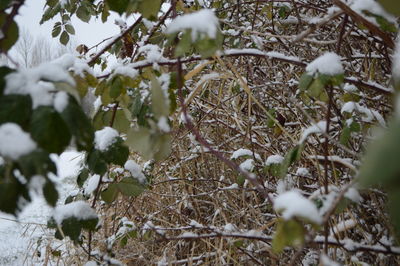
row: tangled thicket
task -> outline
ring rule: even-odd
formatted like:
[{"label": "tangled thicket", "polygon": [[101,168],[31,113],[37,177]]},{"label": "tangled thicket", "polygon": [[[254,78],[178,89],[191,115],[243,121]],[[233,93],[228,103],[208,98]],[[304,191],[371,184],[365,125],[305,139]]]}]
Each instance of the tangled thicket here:
[{"label": "tangled thicket", "polygon": [[[136,68],[141,78],[152,85],[146,87],[138,79],[126,86],[139,88],[127,96],[156,94],[154,78],[171,73],[169,100],[177,109],[169,114],[171,153],[166,159],[145,161],[136,142],[131,147],[129,158],[141,164],[149,186],[134,197],[111,191],[111,183],[122,180],[127,173],[114,164],[107,171],[108,179],[101,180],[89,199],[99,214],[101,229],[85,234],[74,258],[60,256],[65,263],[85,261],[87,257],[112,264],[120,261],[129,265],[199,265],[332,265],[333,261],[348,265],[395,265],[400,263],[395,230],[387,209],[388,197],[385,186],[372,188],[359,185],[359,170],[362,165],[368,144],[380,134],[377,127],[387,128],[393,109],[392,56],[395,50],[396,23],[381,9],[370,9],[378,4],[371,0],[364,10],[359,1],[264,0],[237,1],[167,1],[156,22],[148,28],[139,17],[135,23],[143,23],[139,28],[121,25],[122,34],[90,57],[87,46],[81,45],[78,50],[90,65],[107,63],[102,53],[108,51],[121,57],[120,64]],[[165,26],[178,16],[198,11],[205,7],[213,9],[223,36],[222,46],[218,48],[218,39],[191,44],[184,35],[174,34],[164,38]],[[148,105],[154,114],[139,116],[140,110],[134,114],[133,108],[122,106],[126,98],[109,99],[116,82],[113,75],[101,74],[93,86],[103,102],[103,111],[113,110],[113,117],[102,123],[112,125],[119,110],[131,111],[130,127],[159,125],[156,142],[165,137],[169,127],[161,123],[162,115],[156,113],[155,97],[146,99],[140,106]],[[289,217],[284,215],[285,209],[298,202],[288,202],[282,209],[273,203],[288,191],[295,200],[314,203],[318,218],[296,209]],[[306,67],[323,54],[333,58],[322,66],[326,71],[312,72]],[[123,13],[112,1],[98,1],[94,14],[109,4],[111,9]],[[345,73],[335,73],[335,54],[339,55]],[[162,57],[149,59],[153,49],[162,51]],[[89,170],[99,171],[88,158]],[[141,49],[150,43],[159,45]],[[127,69],[114,74],[127,74]],[[67,42],[64,32],[61,41]]]},{"label": "tangled thicket", "polygon": [[[228,166],[219,156],[229,159],[234,152],[242,148],[250,150],[251,154],[233,160],[237,165],[252,158],[250,170],[255,173],[263,189],[272,196],[280,189],[299,189],[307,196],[323,193],[325,181],[331,187],[342,188],[352,181],[374,126],[378,121],[375,116],[369,121],[363,119],[367,114],[356,111],[350,116],[340,110],[346,102],[355,101],[368,110],[375,110],[387,119],[392,110],[390,86],[392,45],[361,26],[357,18],[339,8],[329,11],[333,7],[331,1],[273,1],[228,2],[216,9],[216,14],[226,14],[221,20],[221,27],[225,36],[224,48],[255,48],[266,52],[273,51],[300,58],[300,60],[285,57],[260,55],[250,50],[242,50],[231,56],[214,57],[200,66],[197,62],[185,64],[185,73],[198,69],[195,76],[185,82],[184,89],[196,94],[185,102],[194,127],[191,133],[178,113],[173,116],[172,153],[168,159],[157,163],[148,172],[152,182],[150,188],[140,196],[133,199],[122,197],[112,204],[101,206],[105,224],[98,245],[104,248],[103,239],[118,232],[118,218],[125,217],[134,223],[135,233],[132,238],[122,234],[113,251],[118,259],[131,265],[161,262],[175,264],[216,264],[279,265],[292,264],[315,265],[324,246],[332,259],[347,265],[358,265],[362,262],[377,265],[393,265],[398,263],[398,250],[391,250],[392,228],[386,209],[387,197],[380,189],[361,190],[362,202],[349,205],[340,212],[331,215],[324,228],[317,231],[317,236],[329,235],[328,241],[311,235],[300,248],[287,249],[281,254],[273,253],[271,243],[278,221],[270,202],[236,171]],[[299,81],[307,63],[330,50],[341,56],[345,71],[345,84],[333,87],[330,96],[331,102],[305,96],[299,89]],[[311,137],[305,146],[301,158],[289,168],[288,175],[282,179],[266,170],[264,161],[271,155],[285,155],[296,146],[303,130],[317,121],[331,119],[328,143],[325,135]],[[361,128],[351,134],[347,143],[343,142],[346,120],[353,116]],[[195,138],[198,132],[219,154],[215,154]],[[328,104],[332,104],[329,118],[327,118]],[[266,111],[277,120],[273,121]],[[384,33],[390,40],[392,35]],[[308,172],[296,170],[306,168]]]}]

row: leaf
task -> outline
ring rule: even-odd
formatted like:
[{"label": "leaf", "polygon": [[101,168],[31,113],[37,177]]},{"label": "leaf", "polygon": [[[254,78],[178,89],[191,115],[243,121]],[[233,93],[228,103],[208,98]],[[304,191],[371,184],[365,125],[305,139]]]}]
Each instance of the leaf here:
[{"label": "leaf", "polygon": [[82,168],[77,178],[77,183],[80,188],[82,188],[83,185],[88,178],[89,176],[89,169],[87,168]]},{"label": "leaf", "polygon": [[101,176],[105,174],[107,170],[107,165],[105,160],[102,156],[102,153],[99,151],[95,149],[93,151],[89,153],[87,159],[87,163],[89,170],[93,173],[97,174]]},{"label": "leaf", "polygon": [[110,204],[115,201],[115,200],[117,197],[119,192],[118,189],[118,185],[116,184],[110,184],[106,189],[101,192],[101,196],[102,200],[108,204]]},{"label": "leaf", "polygon": [[52,32],[52,37],[54,38],[58,36],[60,34],[62,29],[61,24],[62,23],[58,22],[54,24]]},{"label": "leaf", "polygon": [[4,0],[0,1],[0,10],[4,10],[5,9],[9,6],[12,1],[13,0]]},{"label": "leaf", "polygon": [[292,164],[300,159],[303,148],[304,147],[303,144],[298,144],[287,153],[283,162],[279,169],[279,177],[282,178],[286,177],[286,176],[288,169]]},{"label": "leaf", "polygon": [[159,161],[166,159],[170,154],[171,152],[171,136],[168,134],[165,134],[158,136],[154,142],[154,160]]},{"label": "leaf", "polygon": [[112,79],[109,93],[110,97],[114,99],[118,97],[123,91],[124,87],[123,88],[123,83],[121,77],[117,76]]},{"label": "leaf", "polygon": [[14,72],[14,70],[10,68],[5,66],[1,66],[0,69],[0,96],[3,95],[3,92],[5,88],[6,84],[5,77],[9,74],[13,72]]},{"label": "leaf", "polygon": [[117,137],[115,142],[110,145],[107,150],[102,152],[102,156],[107,163],[111,163],[123,166],[127,160],[129,155],[129,150],[127,146],[126,147],[123,140],[121,137]]},{"label": "leaf", "polygon": [[70,38],[68,33],[66,32],[68,31],[63,31],[61,35],[60,36],[60,43],[64,45],[67,45],[69,41]]},{"label": "leaf", "polygon": [[157,19],[157,15],[161,7],[161,0],[141,0],[138,7],[138,11],[142,14],[144,18],[151,20],[155,20]]},{"label": "leaf", "polygon": [[392,189],[388,194],[388,202],[389,200],[388,206],[392,224],[393,224],[396,237],[397,241],[399,241],[400,239],[400,212],[398,207],[400,203],[400,189],[397,187],[396,189]]},{"label": "leaf", "polygon": [[84,22],[88,23],[90,20],[91,16],[89,10],[83,5],[82,5],[77,9],[76,14],[76,16],[81,20]]},{"label": "leaf", "polygon": [[[95,230],[96,226],[98,222],[98,218],[83,219],[79,219],[75,217],[70,217],[68,218],[63,220],[61,224],[61,228],[64,235],[67,236],[76,243],[79,242],[81,234],[82,229],[89,230]],[[56,237],[58,236],[59,239],[62,239],[62,236],[57,227]]]},{"label": "leaf", "polygon": [[[10,25],[6,28],[8,32],[3,32],[3,36],[0,40],[0,51],[5,52],[6,52],[11,49],[12,46],[17,42],[19,35],[19,30],[18,26],[14,20],[11,20],[11,21]],[[6,22],[7,17],[8,17],[4,12],[0,12],[0,28],[4,31],[3,27]]]},{"label": "leaf", "polygon": [[46,176],[50,173],[57,174],[57,168],[54,162],[51,160],[48,152],[41,150],[36,150],[28,154],[20,157],[17,162],[18,167],[23,175],[27,178],[33,177],[34,175]]},{"label": "leaf", "polygon": [[11,122],[19,124],[23,129],[27,129],[28,127],[32,112],[32,101],[30,95],[5,95],[0,97],[0,124],[7,122]]},{"label": "leaf", "polygon": [[[110,8],[110,10],[117,12],[121,15],[124,13],[127,8],[129,4],[129,0],[107,0],[107,3]],[[147,1],[151,2],[149,0]]]},{"label": "leaf", "polygon": [[129,131],[130,127],[130,121],[128,120],[124,111],[124,110],[119,109],[121,110],[117,110],[115,116],[113,126],[113,128],[117,130],[118,132],[126,134]]},{"label": "leaf", "polygon": [[400,172],[400,165],[398,162],[398,156],[400,148],[400,122],[398,118],[395,122],[394,120],[385,134],[371,144],[367,151],[364,162],[360,170],[359,176],[361,184],[366,187],[378,184],[390,189],[399,188],[400,184],[399,174]]},{"label": "leaf", "polygon": [[30,201],[29,193],[26,186],[25,186],[18,181],[12,173],[7,179],[8,180],[0,179],[0,211],[11,214],[16,215],[23,207],[22,203]]},{"label": "leaf", "polygon": [[59,113],[52,107],[46,106],[40,106],[33,111],[32,118],[30,125],[32,139],[36,141],[38,145],[50,153],[55,153],[60,154],[69,145],[71,138],[71,134],[67,125],[61,117]]},{"label": "leaf", "polygon": [[387,11],[391,13],[396,16],[400,16],[400,3],[396,1],[390,0],[379,0],[379,2],[386,10]]},{"label": "leaf", "polygon": [[313,80],[313,76],[306,73],[304,73],[301,77],[299,82],[299,86],[300,90],[305,91],[308,89],[311,84]]},{"label": "leaf", "polygon": [[272,244],[272,248],[274,252],[279,253],[283,251],[286,246],[299,246],[304,243],[305,231],[302,225],[298,222],[292,219],[287,221],[280,219],[278,219],[276,231],[273,237]]},{"label": "leaf", "polygon": [[70,96],[68,104],[61,114],[62,119],[64,120],[74,138],[74,141],[78,150],[83,151],[81,150],[87,151],[91,150],[93,146],[94,136],[94,130],[92,125],[90,121],[85,114],[82,109],[73,97]]},{"label": "leaf", "polygon": [[75,34],[75,30],[73,26],[71,24],[67,24],[65,25],[65,29],[69,34],[73,35]]},{"label": "leaf", "polygon": [[161,87],[159,83],[156,79],[153,78],[151,82],[151,89],[152,93],[151,98],[152,99],[151,108],[153,112],[156,119],[158,119],[163,116],[165,116],[165,117],[169,115],[169,108],[167,100]]},{"label": "leaf", "polygon": [[50,206],[55,207],[58,199],[58,192],[55,187],[53,183],[51,181],[47,180],[43,188],[43,193],[45,198],[47,202]]},{"label": "leaf", "polygon": [[125,177],[127,178],[123,178],[118,184],[118,188],[121,193],[126,196],[132,196],[136,197],[143,193],[144,189],[145,191],[145,186],[142,184],[141,184],[135,179],[131,177]]},{"label": "leaf", "polygon": [[146,159],[150,159],[152,154],[151,146],[150,141],[150,130],[146,128],[141,128],[138,130],[130,130],[127,135],[127,139],[126,141],[127,145],[137,152],[138,152]]}]

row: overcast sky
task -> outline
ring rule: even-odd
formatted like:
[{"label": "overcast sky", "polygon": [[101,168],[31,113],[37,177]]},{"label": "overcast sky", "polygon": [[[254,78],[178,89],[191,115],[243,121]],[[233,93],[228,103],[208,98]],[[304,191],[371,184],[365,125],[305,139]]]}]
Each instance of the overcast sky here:
[{"label": "overcast sky", "polygon": [[[77,44],[83,43],[90,47],[104,39],[119,33],[119,27],[114,24],[114,20],[119,17],[116,13],[112,12],[112,14],[104,25],[100,19],[96,20],[94,18],[88,23],[84,23],[74,16],[72,18],[72,23],[76,32],[75,39]],[[45,38],[52,39],[51,34],[52,29],[55,22],[59,21],[59,15],[56,16],[54,20],[49,21],[40,26],[39,22],[44,10],[45,0],[26,0],[24,5],[20,10],[20,15],[16,17],[17,22],[21,28],[27,28],[33,36],[41,36]]]}]

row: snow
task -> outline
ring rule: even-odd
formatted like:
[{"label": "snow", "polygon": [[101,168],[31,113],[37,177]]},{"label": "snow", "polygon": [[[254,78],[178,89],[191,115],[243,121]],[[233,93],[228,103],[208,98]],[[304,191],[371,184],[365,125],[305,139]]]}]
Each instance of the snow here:
[{"label": "snow", "polygon": [[284,161],[284,157],[283,157],[280,155],[272,155],[268,157],[265,163],[266,167],[267,166],[274,164],[280,164]]},{"label": "snow", "polygon": [[299,167],[296,172],[297,177],[298,176],[305,177],[309,177],[310,175],[310,173],[307,168],[301,168]]},{"label": "snow", "polygon": [[110,127],[106,127],[101,130],[95,132],[95,148],[101,151],[106,151],[110,145],[111,145],[116,141],[116,137],[120,136],[119,135],[118,131]]},{"label": "snow", "polygon": [[157,125],[160,130],[166,133],[170,132],[170,126],[169,126],[167,118],[165,116],[161,116],[163,117],[160,117],[158,122]]},{"label": "snow", "polygon": [[98,175],[94,175],[89,178],[85,187],[85,194],[88,195],[89,195],[96,190],[100,181],[100,176]]},{"label": "snow", "polygon": [[123,167],[131,173],[132,177],[136,178],[140,183],[144,183],[146,182],[146,178],[142,171],[142,168],[137,163],[132,160],[128,160]]},{"label": "snow", "polygon": [[[231,160],[233,159],[237,159],[241,157],[246,156],[253,157],[253,152],[251,150],[240,148],[234,152],[230,158]],[[261,161],[261,158],[259,154],[255,153],[254,152],[254,156],[256,159]]]},{"label": "snow", "polygon": [[362,117],[362,121],[364,122],[371,123],[375,118],[379,123],[382,127],[386,127],[386,122],[382,116],[378,111],[370,109],[361,105],[361,104],[355,102],[349,101],[344,104],[341,109],[341,113],[347,112],[348,113],[353,113],[355,110],[363,115]]},{"label": "snow", "polygon": [[139,74],[138,70],[135,69],[129,66],[125,66],[121,65],[118,64],[115,68],[113,72],[113,75],[121,75],[129,77],[133,79]]},{"label": "snow", "polygon": [[[14,217],[0,212],[0,265],[8,265],[12,266],[27,265],[44,265],[42,258],[36,258],[32,256],[33,250],[36,246],[40,238],[44,244],[47,235],[43,239],[43,234],[49,234],[51,233],[45,230],[48,218],[51,216],[51,209],[46,202],[43,197],[33,193],[32,202],[26,206],[22,212],[18,216],[18,220]],[[58,172],[55,180],[60,196],[59,202],[63,202],[68,194],[77,187],[75,179],[80,167],[80,162],[84,156],[80,153],[73,151],[63,152],[60,156],[52,154],[52,160],[56,163]],[[45,248],[43,245],[37,249],[44,255],[46,253]],[[55,240],[51,240],[53,244],[60,244]]]},{"label": "snow", "polygon": [[87,202],[83,201],[76,201],[65,205],[61,205],[56,207],[53,214],[53,217],[57,224],[61,225],[63,221],[63,220],[74,217],[75,218],[79,220],[85,220],[98,218],[96,213],[90,206]]},{"label": "snow", "polygon": [[54,107],[59,113],[63,112],[66,107],[67,107],[69,99],[67,93],[63,91],[61,91],[57,93],[54,98]]},{"label": "snow", "polygon": [[297,217],[301,217],[306,219],[317,224],[322,224],[322,218],[319,213],[314,203],[310,200],[302,196],[298,191],[292,190],[284,193],[275,198],[274,203],[274,210],[282,213],[282,217],[286,220],[290,220],[292,218]]},{"label": "snow", "polygon": [[241,163],[239,167],[243,170],[245,171],[252,172],[254,168],[254,160],[252,159],[248,159],[246,160],[242,163]]},{"label": "snow", "polygon": [[317,72],[323,74],[334,76],[335,75],[342,74],[344,71],[343,67],[341,63],[341,59],[337,54],[332,52],[328,52],[321,56],[316,59],[307,65],[306,70],[308,74],[312,75],[316,73]]},{"label": "snow", "polygon": [[367,16],[364,15],[363,11],[367,11],[379,16],[381,16],[388,20],[388,21],[397,25],[396,18],[384,10],[376,1],[372,0],[354,0],[350,7],[355,11],[371,22],[378,26],[380,26],[376,23],[375,18]]},{"label": "snow", "polygon": [[16,160],[20,157],[29,153],[36,149],[36,143],[31,139],[30,135],[22,130],[20,126],[14,123],[5,123],[0,126],[0,155],[4,157]]},{"label": "snow", "polygon": [[62,82],[67,83],[73,86],[75,85],[75,80],[69,75],[68,69],[73,66],[73,58],[65,56],[51,62],[42,64],[36,67],[29,69],[22,69],[16,72],[10,74],[5,77],[6,81],[6,86],[4,94],[14,94],[31,95],[34,109],[39,106],[44,105],[52,105],[53,103],[52,91],[56,90],[55,87],[51,82]]},{"label": "snow", "polygon": [[396,86],[399,86],[400,82],[400,38],[397,38],[395,49],[395,50],[392,56],[392,75]]},{"label": "snow", "polygon": [[309,135],[315,133],[320,134],[324,132],[326,132],[327,122],[325,121],[319,121],[318,123],[311,126],[305,129],[302,133],[299,143],[303,143],[307,138]]},{"label": "snow", "polygon": [[191,33],[192,41],[196,41],[200,36],[206,35],[210,38],[216,38],[219,25],[219,22],[213,11],[209,9],[202,9],[202,10],[188,14],[183,15],[178,17],[171,22],[167,27],[165,33],[170,34],[179,32],[185,30],[191,29]]},{"label": "snow", "polygon": [[144,53],[147,60],[147,62],[153,62],[153,63],[161,61],[162,57],[163,59],[162,52],[159,46],[151,44],[146,44],[148,45],[141,46],[138,50],[139,53]]},{"label": "snow", "polygon": [[191,232],[185,232],[180,235],[178,236],[181,238],[193,238],[199,236],[195,233]]}]

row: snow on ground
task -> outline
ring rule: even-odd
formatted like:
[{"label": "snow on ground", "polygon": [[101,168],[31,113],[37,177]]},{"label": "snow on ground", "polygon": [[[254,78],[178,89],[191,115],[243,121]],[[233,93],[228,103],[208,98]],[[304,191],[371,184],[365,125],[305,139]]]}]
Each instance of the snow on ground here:
[{"label": "snow on ground", "polygon": [[[31,204],[28,205],[20,215],[19,222],[15,222],[17,218],[0,212],[0,265],[8,266],[33,265],[29,260],[33,251],[32,247],[43,233],[46,228],[47,220],[51,213],[51,209],[42,197],[35,196]],[[63,202],[68,192],[75,189],[74,182],[74,177],[79,169],[82,158],[82,154],[75,151],[67,151],[59,156],[55,155],[51,158],[56,162],[58,169],[58,178],[54,178],[58,184],[58,189],[60,193],[60,202]]]}]

